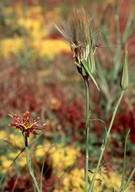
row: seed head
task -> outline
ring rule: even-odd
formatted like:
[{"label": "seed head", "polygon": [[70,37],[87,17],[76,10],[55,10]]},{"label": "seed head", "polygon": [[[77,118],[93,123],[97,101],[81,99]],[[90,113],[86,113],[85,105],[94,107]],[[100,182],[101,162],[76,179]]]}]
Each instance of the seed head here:
[{"label": "seed head", "polygon": [[[85,59],[87,61],[88,61],[90,54],[90,53],[92,50],[93,43],[90,24],[91,24],[91,20],[90,19],[83,8],[81,9],[75,9],[70,15],[68,21],[61,26],[61,27],[56,26],[59,31],[63,36],[65,40],[69,43],[72,51],[73,52],[73,56],[79,72],[83,75],[82,73],[83,67],[82,61]],[[87,75],[87,72],[85,72],[85,75]]]}]

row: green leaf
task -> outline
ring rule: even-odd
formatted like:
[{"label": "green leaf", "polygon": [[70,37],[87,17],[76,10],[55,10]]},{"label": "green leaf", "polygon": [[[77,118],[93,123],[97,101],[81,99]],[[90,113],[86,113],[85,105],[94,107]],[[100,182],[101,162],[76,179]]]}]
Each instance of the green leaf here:
[{"label": "green leaf", "polygon": [[126,169],[126,159],[127,145],[128,138],[130,131],[130,129],[129,129],[126,136],[124,150],[124,154],[123,167],[123,171],[122,175],[121,184],[120,191],[124,190],[123,189],[125,177]]},{"label": "green leaf", "polygon": [[84,60],[86,59],[82,60],[82,65],[83,63],[84,68],[87,72],[96,86],[99,91],[100,91],[100,89],[95,79],[88,66],[88,64],[86,60]]},{"label": "green leaf", "polygon": [[93,75],[96,71],[95,60],[93,53],[93,51],[91,51],[90,56],[90,60],[91,72]]}]

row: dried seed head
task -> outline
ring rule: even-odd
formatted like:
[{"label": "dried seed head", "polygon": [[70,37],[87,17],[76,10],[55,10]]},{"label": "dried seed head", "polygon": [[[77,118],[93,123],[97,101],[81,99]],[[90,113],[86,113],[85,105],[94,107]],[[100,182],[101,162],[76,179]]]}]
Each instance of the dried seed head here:
[{"label": "dried seed head", "polygon": [[78,46],[76,47],[82,46],[82,48],[84,48],[88,45],[89,41],[90,27],[90,21],[88,16],[87,16],[85,11],[83,10],[85,9],[76,9],[78,10],[74,10],[70,16],[69,20],[69,24],[71,32],[72,43],[76,46]]},{"label": "dried seed head", "polygon": [[76,9],[71,13],[67,22],[65,23],[60,27],[58,27],[56,26],[67,42],[69,42],[75,61],[76,64],[80,73],[82,74],[82,61],[85,60],[83,59],[88,60],[88,57],[92,48],[92,42],[93,42],[91,33],[90,28],[91,21],[90,19],[83,8],[79,9]]}]

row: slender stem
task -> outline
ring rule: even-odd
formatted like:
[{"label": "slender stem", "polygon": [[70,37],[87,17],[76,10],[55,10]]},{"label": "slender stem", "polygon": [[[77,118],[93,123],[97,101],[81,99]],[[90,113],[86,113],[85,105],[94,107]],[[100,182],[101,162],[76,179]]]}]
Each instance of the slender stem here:
[{"label": "slender stem", "polygon": [[123,165],[123,169],[121,181],[120,191],[122,191],[124,184],[125,177],[126,169],[126,157],[127,147],[127,143],[130,130],[129,128],[127,135],[126,136],[124,150],[124,156]]},{"label": "slender stem", "polygon": [[[41,170],[40,177],[40,189],[42,189],[43,180],[44,168],[45,163],[46,159],[46,156],[44,156]],[[48,169],[47,168],[47,170],[48,170]]]},{"label": "slender stem", "polygon": [[130,14],[128,17],[128,18],[126,26],[124,30],[123,36],[122,39],[124,44],[128,39],[132,33],[133,28],[132,24],[133,26],[134,14],[134,9],[135,1],[133,0],[132,4],[133,2],[133,6],[131,7]]},{"label": "slender stem", "polygon": [[41,192],[42,190],[43,189],[40,190],[37,183],[34,173],[34,172],[31,166],[31,160],[29,156],[28,142],[28,138],[26,136],[25,132],[23,133],[25,146],[26,158],[26,162],[28,169],[33,181],[34,185],[38,192]]},{"label": "slender stem", "polygon": [[85,86],[86,98],[86,147],[85,151],[86,149],[85,164],[85,176],[84,174],[85,180],[85,192],[88,192],[88,177],[89,161],[89,124],[90,112],[90,108],[89,95],[90,97],[89,82],[87,77],[85,78],[84,79]]},{"label": "slender stem", "polygon": [[[121,37],[119,20],[119,13],[118,6],[118,2],[119,1],[115,0],[115,4],[114,8],[115,14],[115,25],[116,37],[117,45],[121,45]],[[118,75],[120,68],[121,65],[120,64],[122,52],[121,54],[121,46],[119,46],[119,50],[116,51],[114,58],[114,80],[117,80]]]},{"label": "slender stem", "polygon": [[[0,185],[1,187],[7,174],[9,170],[13,165],[20,155],[25,151],[25,146],[14,159],[13,161],[7,169],[5,175],[1,178],[0,183]],[[40,134],[40,135],[36,137],[37,138],[33,140],[29,145],[30,147],[34,141],[35,142],[39,137],[41,137],[42,134]],[[4,185],[3,184],[3,186],[4,186]]]},{"label": "slender stem", "polygon": [[115,19],[116,27],[115,25],[116,32],[116,36],[117,44],[120,44],[121,39],[120,41],[120,35],[119,22],[119,15],[118,4],[117,0],[115,0],[115,8],[114,6],[115,10],[114,9],[115,13]]},{"label": "slender stem", "polygon": [[123,97],[124,93],[124,91],[121,91],[121,94],[115,107],[111,121],[107,132],[103,143],[101,148],[101,152],[100,155],[96,169],[96,171],[95,171],[93,176],[92,179],[89,190],[88,192],[92,192],[93,190],[96,177],[97,173],[99,169],[99,167],[101,163],[104,153],[107,143],[107,142],[109,138],[111,129],[114,122],[117,111]]},{"label": "slender stem", "polygon": [[122,99],[124,94],[124,90],[122,90],[120,96],[116,105],[114,109],[113,115],[111,120],[107,133],[108,138],[110,133],[110,132],[115,119],[116,114]]},{"label": "slender stem", "polygon": [[33,180],[35,187],[36,188],[38,192],[41,192],[39,188],[34,174],[33,170],[31,166],[31,163],[28,151],[28,147],[26,145],[26,151],[25,149],[26,153],[26,161],[29,172]]},{"label": "slender stem", "polygon": [[128,178],[127,182],[126,183],[122,189],[121,188],[120,192],[124,192],[128,186],[135,172],[135,167],[134,167],[129,177]]},{"label": "slender stem", "polygon": [[24,137],[25,147],[28,147],[28,139],[25,134],[25,132],[23,133],[22,131],[22,133]]}]

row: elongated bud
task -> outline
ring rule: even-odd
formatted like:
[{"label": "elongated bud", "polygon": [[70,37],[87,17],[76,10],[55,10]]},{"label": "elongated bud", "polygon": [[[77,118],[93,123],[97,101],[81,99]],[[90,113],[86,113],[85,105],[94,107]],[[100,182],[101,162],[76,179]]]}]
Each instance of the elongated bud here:
[{"label": "elongated bud", "polygon": [[128,86],[129,81],[128,70],[128,53],[127,49],[125,49],[124,60],[124,65],[123,66],[121,80],[120,85],[122,90],[126,90]]},{"label": "elongated bud", "polygon": [[96,68],[94,55],[93,50],[91,50],[90,55],[90,69],[92,74],[94,74],[96,72]]}]

